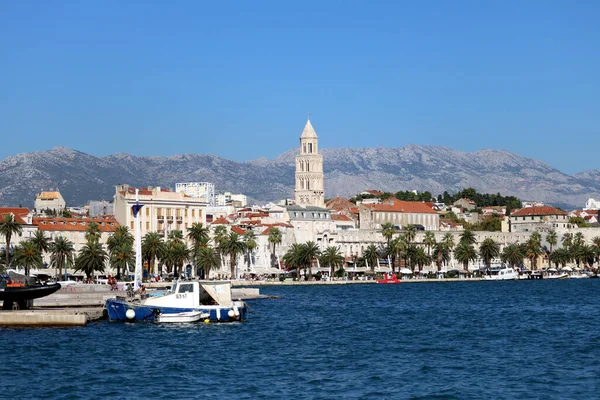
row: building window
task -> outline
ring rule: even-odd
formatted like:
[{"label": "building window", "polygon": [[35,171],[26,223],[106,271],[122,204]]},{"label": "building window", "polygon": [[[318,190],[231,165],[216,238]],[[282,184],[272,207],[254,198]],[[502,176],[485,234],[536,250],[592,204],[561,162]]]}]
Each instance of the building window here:
[{"label": "building window", "polygon": [[134,228],[134,223],[132,220],[130,223],[130,229],[133,230]]},{"label": "building window", "polygon": [[146,207],[146,214],[144,215],[149,216],[150,214],[150,209]]},{"label": "building window", "polygon": [[146,229],[147,231],[150,230],[150,222],[146,222]]}]

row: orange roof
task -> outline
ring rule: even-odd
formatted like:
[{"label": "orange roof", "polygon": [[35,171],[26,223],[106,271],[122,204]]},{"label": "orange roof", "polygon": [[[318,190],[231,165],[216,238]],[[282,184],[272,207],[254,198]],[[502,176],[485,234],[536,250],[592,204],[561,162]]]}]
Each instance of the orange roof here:
[{"label": "orange roof", "polygon": [[229,221],[223,217],[218,217],[214,222],[213,220],[212,225],[218,225],[229,224]]},{"label": "orange roof", "polygon": [[395,200],[391,203],[373,204],[361,204],[365,207],[370,208],[374,211],[389,212],[412,213],[419,213],[438,214],[433,209],[422,202],[413,202],[407,201]]},{"label": "orange roof", "polygon": [[119,225],[116,219],[110,217],[100,218],[64,218],[58,217],[54,218],[42,217],[33,218],[33,224],[37,225],[39,230],[48,231],[85,231],[91,222],[96,222],[100,231],[103,232],[114,232]]},{"label": "orange roof", "polygon": [[232,231],[237,233],[241,235],[243,235],[247,232],[245,230],[237,226],[233,226],[231,229]]},{"label": "orange roof", "polygon": [[511,216],[532,216],[553,215],[567,215],[567,213],[563,211],[553,207],[549,206],[533,206],[531,207],[526,207],[519,210],[515,212],[511,213]]},{"label": "orange roof", "polygon": [[331,216],[332,220],[343,221],[352,221],[352,219],[347,216],[343,214],[331,214]]},{"label": "orange roof", "polygon": [[17,223],[22,224],[27,224],[26,220],[24,218],[29,214],[29,210],[26,208],[21,207],[17,207],[9,208],[11,207],[8,207],[4,208],[0,208],[0,217],[2,217],[7,214],[12,214],[14,215],[14,219]]},{"label": "orange roof", "polygon": [[342,210],[351,209],[352,207],[356,207],[355,204],[344,198],[340,197],[335,197],[326,202],[325,206],[329,209],[338,210]]}]

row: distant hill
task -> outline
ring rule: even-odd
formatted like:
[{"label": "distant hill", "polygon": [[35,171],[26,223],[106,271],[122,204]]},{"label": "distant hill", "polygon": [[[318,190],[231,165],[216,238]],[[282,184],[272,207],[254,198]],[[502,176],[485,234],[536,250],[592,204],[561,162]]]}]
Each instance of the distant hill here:
[{"label": "distant hill", "polygon": [[[588,197],[600,198],[600,171],[596,170],[570,175],[561,172],[545,163],[502,150],[482,150],[475,152],[463,152],[440,146],[409,145],[399,148],[355,148],[321,149],[324,159],[326,197],[342,196],[349,197],[365,189],[377,189],[385,191],[413,190],[426,191],[436,194],[446,191],[453,193],[470,186],[482,193],[501,193],[505,195],[514,195],[523,200],[536,200],[567,208],[582,207]],[[43,189],[59,188],[68,205],[81,205],[90,200],[112,199],[115,184],[124,183],[137,186],[157,186],[174,187],[175,182],[198,181],[210,181],[215,183],[218,191],[240,192],[257,201],[264,202],[293,197],[295,156],[299,150],[293,149],[272,160],[263,158],[246,162],[236,162],[212,155],[186,154],[164,157],[137,157],[123,152],[104,157],[97,157],[63,147],[57,147],[47,151],[24,153],[9,157],[0,162],[0,204],[32,206],[36,194]]]}]

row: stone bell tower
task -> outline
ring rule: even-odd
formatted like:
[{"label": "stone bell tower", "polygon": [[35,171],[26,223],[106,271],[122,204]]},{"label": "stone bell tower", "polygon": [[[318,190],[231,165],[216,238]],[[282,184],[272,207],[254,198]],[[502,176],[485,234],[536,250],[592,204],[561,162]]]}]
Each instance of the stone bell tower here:
[{"label": "stone bell tower", "polygon": [[324,207],[324,187],[323,164],[323,156],[318,153],[318,138],[309,118],[300,137],[300,153],[296,157],[295,188],[295,201],[297,205]]}]

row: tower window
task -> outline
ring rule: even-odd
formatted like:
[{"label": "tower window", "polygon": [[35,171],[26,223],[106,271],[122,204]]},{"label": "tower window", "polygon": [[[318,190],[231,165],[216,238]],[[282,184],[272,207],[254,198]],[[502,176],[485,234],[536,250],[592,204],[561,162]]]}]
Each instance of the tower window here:
[{"label": "tower window", "polygon": [[312,153],[312,143],[308,143],[308,153]]}]

